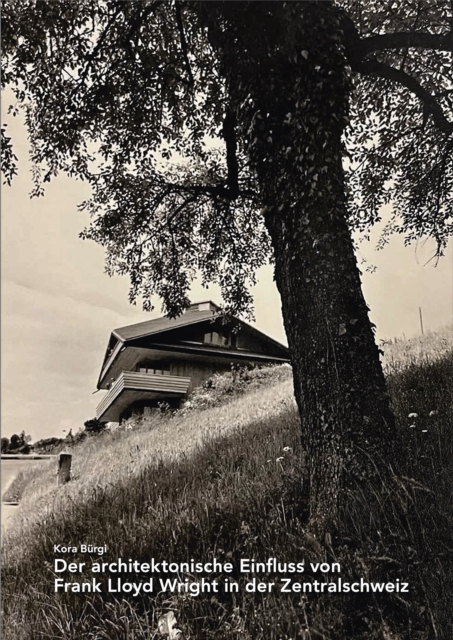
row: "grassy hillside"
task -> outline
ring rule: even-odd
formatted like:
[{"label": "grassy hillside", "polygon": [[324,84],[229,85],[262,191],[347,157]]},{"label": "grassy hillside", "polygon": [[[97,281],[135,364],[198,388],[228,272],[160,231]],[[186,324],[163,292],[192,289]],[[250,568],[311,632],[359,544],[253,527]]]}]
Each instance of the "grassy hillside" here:
[{"label": "grassy hillside", "polygon": [[[451,603],[453,595],[452,535],[453,509],[452,379],[451,331],[414,341],[385,345],[385,365],[402,440],[401,456],[392,465],[394,477],[376,490],[374,500],[363,502],[358,494],[345,514],[331,547],[323,549],[303,533],[307,517],[303,451],[299,444],[300,425],[292,393],[290,373],[286,366],[242,376],[216,377],[212,385],[199,391],[176,416],[156,416],[146,423],[132,423],[109,434],[87,440],[74,450],[74,478],[66,487],[56,487],[53,465],[34,468],[10,489],[23,497],[16,524],[5,536],[2,562],[3,636],[5,640],[40,638],[135,640],[158,638],[158,616],[175,610],[188,638],[404,640],[452,639]],[[157,590],[151,595],[54,593],[54,544],[74,546],[85,543],[106,544],[109,552],[101,560],[131,559],[146,563],[152,558],[177,562],[217,560],[232,563],[234,571],[226,577],[239,583],[239,593],[174,594]],[[264,561],[271,557],[286,562],[340,562],[343,581],[409,582],[410,593],[248,593],[244,586],[255,576],[238,572],[241,557]],[[339,579],[306,571],[299,582]],[[278,582],[285,574],[258,574],[259,581]],[[146,581],[147,575],[129,573],[122,577],[129,582]],[[177,577],[199,583],[202,575],[182,574]],[[92,575],[64,575],[67,580],[86,580]],[[72,554],[69,560],[89,562],[86,555]],[[226,576],[216,576],[222,585]]]}]

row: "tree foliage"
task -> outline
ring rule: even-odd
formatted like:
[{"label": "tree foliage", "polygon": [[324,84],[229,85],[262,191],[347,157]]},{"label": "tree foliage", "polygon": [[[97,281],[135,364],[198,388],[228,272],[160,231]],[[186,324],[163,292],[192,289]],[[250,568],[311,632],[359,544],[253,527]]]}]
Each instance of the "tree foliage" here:
[{"label": "tree foliage", "polygon": [[355,3],[349,15],[359,30],[362,41],[356,45],[362,57],[352,53],[351,62],[355,73],[351,120],[347,135],[347,147],[350,153],[351,165],[348,174],[350,192],[351,227],[366,231],[380,218],[380,207],[390,202],[393,206],[393,212],[383,234],[384,242],[391,232],[402,233],[409,243],[424,236],[433,237],[437,245],[437,255],[441,255],[453,228],[452,190],[453,126],[453,94],[451,4],[447,2],[371,2],[368,10],[363,10],[363,3]]},{"label": "tree foliage", "polygon": [[[272,256],[263,214],[263,202],[250,152],[260,126],[244,128],[237,114],[247,112],[247,120],[266,128],[267,113],[260,113],[251,97],[236,105],[225,77],[225,58],[218,55],[209,25],[215,19],[220,30],[227,28],[227,4],[242,15],[245,33],[249,28],[250,2],[231,3],[89,0],[5,0],[3,4],[3,84],[13,88],[15,100],[11,111],[24,107],[31,143],[35,182],[34,195],[42,195],[43,185],[60,171],[90,182],[93,196],[81,206],[93,216],[91,226],[82,234],[106,247],[107,270],[131,276],[131,301],[141,295],[149,309],[152,295],[160,295],[168,312],[174,316],[184,308],[192,279],[201,271],[203,283],[219,282],[228,310],[246,313],[251,303],[248,285],[254,282],[256,269]],[[351,228],[366,231],[379,219],[381,205],[391,202],[394,214],[385,232],[400,231],[409,242],[423,235],[435,238],[440,255],[452,230],[452,53],[451,4],[446,0],[376,0],[372,2],[342,0],[321,3],[326,31],[340,24],[337,47],[350,81],[350,121],[346,132],[344,149]],[[251,3],[268,20],[268,34],[275,28],[274,17],[286,13],[288,48],[281,53],[291,65],[295,59],[309,67],[313,56],[304,43],[303,5],[315,7],[317,3]],[[6,132],[3,166],[7,182],[15,175],[15,157]],[[300,128],[316,130],[308,104],[302,105],[304,88],[299,81],[299,107],[306,112]],[[256,68],[266,89],[266,68]],[[297,78],[288,77],[290,91],[296,91]],[[319,69],[319,83],[329,82]],[[244,61],[247,57],[247,40],[243,40]]]},{"label": "tree foliage", "polygon": [[9,438],[5,437],[2,437],[1,440],[1,453],[7,453],[9,448],[10,442]]},{"label": "tree foliage", "polygon": [[[106,426],[106,423],[102,422],[101,422],[96,418],[92,419],[91,419],[84,422],[85,431],[88,433],[92,434],[96,434],[100,433],[105,430]],[[72,435],[71,433],[71,437],[72,439]]]},{"label": "tree foliage", "polygon": [[24,430],[19,434],[13,433],[10,439],[6,438],[2,438],[2,452],[5,453],[17,452],[24,453],[29,453],[30,448],[29,444],[31,441],[31,436],[26,434]]}]

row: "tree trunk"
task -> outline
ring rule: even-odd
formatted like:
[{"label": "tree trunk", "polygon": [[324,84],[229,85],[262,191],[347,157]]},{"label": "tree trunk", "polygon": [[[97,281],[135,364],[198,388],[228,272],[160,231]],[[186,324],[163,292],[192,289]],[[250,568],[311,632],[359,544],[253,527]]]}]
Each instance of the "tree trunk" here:
[{"label": "tree trunk", "polygon": [[328,2],[260,2],[244,3],[216,3],[217,13],[209,22],[210,42],[221,51],[231,100],[230,108],[235,110],[240,139],[245,140],[244,150],[256,175],[264,205],[263,211],[274,249],[276,282],[281,296],[284,322],[293,366],[295,395],[301,416],[303,439],[308,455],[310,482],[310,530],[320,538],[335,528],[342,496],[358,483],[362,484],[384,469],[393,452],[395,430],[379,356],[361,287],[360,278],[348,225],[342,162],[343,154],[342,135],[347,124],[350,81],[341,42],[342,37],[337,10]]},{"label": "tree trunk", "polygon": [[310,515],[312,532],[319,536],[335,527],[341,491],[371,479],[377,470],[382,474],[386,460],[391,460],[394,441],[394,421],[390,408],[378,352],[361,289],[359,273],[345,217],[344,198],[331,187],[333,181],[341,183],[341,160],[337,159],[336,171],[333,165],[311,202],[298,198],[296,207],[278,214],[274,207],[267,210],[268,227],[272,237],[275,255],[275,277],[281,297],[283,314],[294,373],[294,389],[301,417],[304,444],[308,453],[310,484]]}]

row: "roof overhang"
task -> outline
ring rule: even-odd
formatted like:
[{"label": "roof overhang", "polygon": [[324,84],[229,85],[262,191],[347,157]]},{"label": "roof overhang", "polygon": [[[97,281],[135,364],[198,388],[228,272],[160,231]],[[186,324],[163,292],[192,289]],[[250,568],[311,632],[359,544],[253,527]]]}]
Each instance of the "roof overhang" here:
[{"label": "roof overhang", "polygon": [[112,331],[112,335],[118,338],[118,341],[112,352],[109,356],[105,355],[104,364],[99,377],[97,385],[97,388],[100,389],[103,381],[109,370],[124,346],[124,342]]},{"label": "roof overhang", "polygon": [[176,352],[200,355],[209,357],[209,359],[215,358],[243,361],[269,362],[277,364],[282,364],[291,362],[289,358],[282,358],[265,354],[256,353],[238,349],[231,350],[223,348],[218,348],[201,345],[189,344],[181,344],[174,345],[163,343],[149,343],[149,348],[163,350],[170,352]]}]

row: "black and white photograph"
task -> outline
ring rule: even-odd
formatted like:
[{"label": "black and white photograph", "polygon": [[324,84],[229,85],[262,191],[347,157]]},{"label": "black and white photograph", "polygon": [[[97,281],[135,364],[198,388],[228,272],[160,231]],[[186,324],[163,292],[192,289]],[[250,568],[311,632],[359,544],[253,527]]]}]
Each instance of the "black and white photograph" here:
[{"label": "black and white photograph", "polygon": [[2,103],[1,146],[1,634],[5,640],[453,640],[453,2],[442,0],[1,0]]}]

